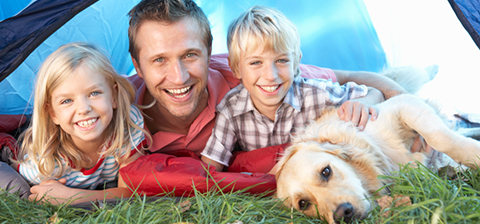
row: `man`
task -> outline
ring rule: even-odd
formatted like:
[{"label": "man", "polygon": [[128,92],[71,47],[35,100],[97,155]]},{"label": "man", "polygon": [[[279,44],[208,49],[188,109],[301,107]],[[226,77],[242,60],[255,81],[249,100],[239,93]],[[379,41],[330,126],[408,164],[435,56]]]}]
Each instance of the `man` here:
[{"label": "man", "polygon": [[[130,51],[134,65],[138,74],[129,78],[138,87],[137,103],[141,105],[151,105],[151,107],[143,110],[146,116],[145,122],[148,129],[153,136],[153,141],[150,152],[169,152],[186,149],[198,155],[203,149],[213,128],[215,119],[215,106],[229,90],[240,83],[234,78],[228,66],[226,55],[211,55],[212,43],[212,36],[208,19],[200,8],[191,0],[143,0],[130,11],[130,25],[129,29]],[[337,71],[333,74],[312,66],[302,65],[302,76],[309,77],[332,78],[342,84],[351,81],[379,89],[387,99],[395,95],[405,92],[398,84],[386,78],[374,73]],[[350,116],[357,116],[360,112],[352,111]],[[352,117],[352,121],[358,118]]]}]

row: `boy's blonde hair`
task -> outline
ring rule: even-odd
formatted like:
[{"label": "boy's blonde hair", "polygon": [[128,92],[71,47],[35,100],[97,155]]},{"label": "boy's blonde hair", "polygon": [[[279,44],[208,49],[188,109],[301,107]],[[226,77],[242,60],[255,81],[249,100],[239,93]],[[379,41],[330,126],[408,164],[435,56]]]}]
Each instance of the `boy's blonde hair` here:
[{"label": "boy's blonde hair", "polygon": [[[34,97],[34,109],[30,126],[20,137],[21,146],[17,160],[21,163],[27,159],[33,161],[38,167],[41,180],[54,176],[61,177],[68,167],[75,167],[79,169],[95,163],[79,151],[68,134],[59,126],[55,124],[47,111],[48,106],[51,102],[52,92],[62,83],[70,78],[81,65],[86,66],[99,74],[103,75],[111,88],[116,85],[117,91],[112,91],[113,97],[117,103],[117,107],[113,112],[112,120],[106,129],[107,136],[104,145],[107,149],[101,155],[113,155],[120,164],[129,158],[132,147],[132,141],[131,128],[140,129],[146,136],[150,137],[146,131],[134,123],[129,117],[131,106],[134,101],[135,91],[133,87],[127,79],[117,74],[107,57],[95,46],[84,43],[71,43],[62,46],[50,55],[42,65],[37,75]],[[55,165],[59,167],[58,172],[54,172]],[[62,160],[66,162],[66,166],[62,165]],[[143,149],[139,148],[140,152],[143,153]],[[29,158],[24,158],[27,153]]]},{"label": "boy's blonde hair", "polygon": [[262,6],[253,6],[242,14],[229,25],[227,37],[227,43],[229,54],[230,65],[233,72],[237,74],[240,58],[242,54],[249,54],[256,50],[263,43],[266,50],[272,50],[276,52],[285,52],[292,53],[294,58],[294,62],[295,76],[300,74],[299,64],[302,54],[300,48],[300,37],[294,24],[281,12],[273,8]]}]

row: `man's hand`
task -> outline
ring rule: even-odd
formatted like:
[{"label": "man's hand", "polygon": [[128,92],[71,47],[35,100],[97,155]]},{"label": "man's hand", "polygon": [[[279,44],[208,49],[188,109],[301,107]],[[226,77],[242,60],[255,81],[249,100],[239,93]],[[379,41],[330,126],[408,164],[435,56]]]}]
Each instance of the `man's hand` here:
[{"label": "man's hand", "polygon": [[377,119],[378,112],[375,108],[361,102],[354,100],[350,100],[345,102],[338,108],[337,112],[340,118],[345,121],[350,121],[357,126],[360,131],[363,131],[370,117],[372,121]]}]

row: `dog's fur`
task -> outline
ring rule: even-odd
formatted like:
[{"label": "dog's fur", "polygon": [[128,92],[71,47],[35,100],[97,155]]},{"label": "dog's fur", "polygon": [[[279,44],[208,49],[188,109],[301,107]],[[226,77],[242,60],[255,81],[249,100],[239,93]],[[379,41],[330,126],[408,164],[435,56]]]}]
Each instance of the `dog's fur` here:
[{"label": "dog's fur", "polygon": [[[369,122],[363,131],[359,131],[350,123],[339,119],[336,108],[327,109],[323,115],[305,129],[305,131],[293,138],[292,144],[279,162],[279,169],[277,173],[277,196],[284,200],[285,205],[299,210],[310,216],[319,216],[332,223],[340,219],[349,220],[356,218],[364,218],[372,207],[370,196],[387,193],[379,190],[385,184],[376,176],[390,174],[390,172],[399,170],[399,165],[417,161],[423,164],[428,164],[429,155],[424,152],[411,153],[410,149],[414,141],[420,134],[432,148],[449,156],[441,160],[443,164],[434,164],[431,168],[436,169],[449,162],[462,164],[473,168],[477,168],[476,164],[480,164],[480,143],[475,140],[460,135],[450,130],[439,115],[437,110],[418,97],[410,94],[403,94],[392,98],[376,106],[379,112],[377,120]],[[394,77],[415,77],[426,70],[409,69],[398,72]],[[416,92],[414,87],[410,92]]]}]

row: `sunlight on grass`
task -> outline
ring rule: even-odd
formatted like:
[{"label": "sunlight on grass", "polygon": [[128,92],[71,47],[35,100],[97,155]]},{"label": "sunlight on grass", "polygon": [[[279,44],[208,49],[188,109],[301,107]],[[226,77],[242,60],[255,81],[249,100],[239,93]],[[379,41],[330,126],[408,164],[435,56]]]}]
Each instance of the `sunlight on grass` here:
[{"label": "sunlight on grass", "polygon": [[[56,206],[47,204],[41,204],[20,199],[14,195],[0,191],[0,223],[199,223],[321,223],[321,220],[304,216],[300,213],[283,207],[281,201],[267,196],[255,196],[240,192],[230,193],[209,192],[205,193],[200,193],[196,191],[194,196],[189,198],[163,197],[151,198],[136,195],[130,199],[119,200],[115,202],[110,201],[100,206],[92,204],[88,209],[67,205]],[[378,206],[369,214],[368,218],[357,223],[480,223],[480,182],[479,171],[468,170],[463,173],[458,173],[456,179],[451,180],[423,167],[413,169],[407,166],[397,173],[390,177],[383,176],[378,177],[392,182],[388,186],[392,195],[410,196],[411,205],[386,208],[383,210]]]}]

